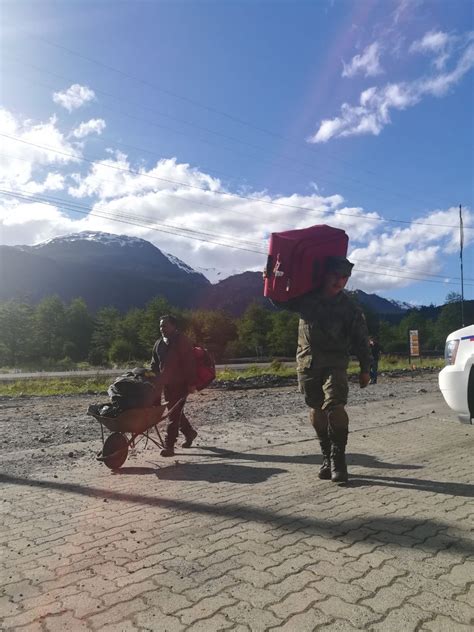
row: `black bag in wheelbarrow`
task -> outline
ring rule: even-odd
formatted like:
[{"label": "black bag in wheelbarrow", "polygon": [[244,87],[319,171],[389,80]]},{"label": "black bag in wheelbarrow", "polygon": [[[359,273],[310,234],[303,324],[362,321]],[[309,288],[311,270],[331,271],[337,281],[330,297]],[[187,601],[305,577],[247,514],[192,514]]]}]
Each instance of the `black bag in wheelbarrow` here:
[{"label": "black bag in wheelbarrow", "polygon": [[155,373],[146,368],[136,368],[131,371],[125,373],[116,379],[112,385],[108,388],[108,394],[113,405],[123,411],[136,408],[146,408],[152,406],[160,396],[160,390],[157,386],[157,379]]}]

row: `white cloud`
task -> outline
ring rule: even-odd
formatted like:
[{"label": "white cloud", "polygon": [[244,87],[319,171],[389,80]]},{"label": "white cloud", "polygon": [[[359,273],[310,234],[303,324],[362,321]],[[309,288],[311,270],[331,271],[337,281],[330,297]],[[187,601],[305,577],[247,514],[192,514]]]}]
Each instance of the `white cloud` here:
[{"label": "white cloud", "polygon": [[0,232],[3,245],[15,245],[19,244],[32,245],[68,233],[83,230],[81,221],[70,219],[56,207],[36,202],[22,202],[10,199],[1,199],[0,204]]},{"label": "white cloud", "polygon": [[[446,210],[437,210],[413,222],[406,228],[386,228],[380,233],[369,235],[366,245],[353,249],[349,254],[349,258],[356,264],[351,278],[353,286],[372,292],[385,291],[391,288],[403,287],[413,284],[413,278],[430,279],[430,274],[441,274],[447,256],[458,252],[459,246],[458,208],[453,207]],[[473,216],[469,209],[465,209],[465,226],[473,227]],[[474,232],[470,230],[465,232],[469,243],[474,241]],[[428,230],[427,224],[431,224]]]},{"label": "white cloud", "polygon": [[457,38],[441,31],[430,31],[420,40],[415,41],[410,47],[410,52],[414,53],[433,54],[435,55],[434,64],[439,70],[443,69],[451,54],[452,47]]},{"label": "white cloud", "polygon": [[86,122],[82,122],[79,126],[72,131],[71,135],[76,138],[81,139],[91,134],[95,133],[100,135],[107,125],[103,119],[91,119]]},{"label": "white cloud", "polygon": [[[2,138],[2,151],[0,155],[0,188],[11,190],[20,190],[28,189],[32,190],[58,189],[60,182],[59,174],[54,170],[49,174],[43,171],[77,161],[80,155],[75,147],[68,142],[57,126],[57,121],[54,116],[46,122],[34,122],[30,120],[21,120],[5,109],[0,108],[0,133],[5,134]],[[35,177],[41,177],[41,184],[35,181]]]},{"label": "white cloud", "polygon": [[[248,191],[247,195],[260,200],[238,198],[223,187],[220,181],[187,164],[178,163],[176,159],[161,160],[150,169],[140,168],[137,174],[124,171],[132,167],[126,155],[117,152],[106,162],[112,169],[103,164],[93,164],[86,175],[75,174],[76,185],[68,190],[75,198],[92,197],[98,200],[93,206],[91,215],[76,222],[80,229],[100,230],[113,233],[124,232],[150,240],[165,251],[170,252],[195,267],[216,267],[224,270],[261,268],[265,257],[266,243],[269,232],[326,222],[343,227],[351,226],[354,234],[361,238],[370,228],[370,222],[361,216],[363,210],[343,207],[343,197],[337,194],[324,197],[319,194],[280,196],[274,197],[262,192]],[[198,236],[203,232],[203,239],[240,247],[244,250],[231,250],[215,243],[206,243],[185,238],[191,236]],[[65,224],[55,219],[50,231],[56,235],[56,225],[61,227]],[[333,214],[337,208],[348,215],[339,217]],[[28,232],[27,236],[20,241],[28,244]],[[74,232],[74,227],[68,226],[68,232]],[[124,220],[125,224],[117,221],[113,217]],[[170,232],[158,232],[155,228]]]},{"label": "white cloud", "polygon": [[201,187],[214,191],[221,189],[220,181],[184,163],[178,164],[175,158],[159,160],[155,167],[149,170],[141,167],[133,168],[124,152],[113,152],[113,158],[104,160],[94,164],[86,177],[75,177],[77,185],[69,188],[69,194],[76,197],[96,196],[101,199],[107,199],[150,191],[187,189],[191,186]]},{"label": "white cloud", "polygon": [[375,42],[366,47],[366,48],[362,53],[354,56],[348,65],[343,62],[343,68],[342,77],[352,77],[360,73],[367,77],[375,76],[381,74],[383,70],[380,64],[380,60],[381,48],[378,42]]},{"label": "white cloud", "polygon": [[440,73],[409,82],[405,82],[388,84],[382,87],[372,87],[362,92],[357,105],[351,105],[344,103],[341,107],[341,115],[332,119],[327,119],[322,121],[317,132],[307,140],[313,143],[326,142],[332,138],[366,134],[378,135],[385,126],[391,122],[390,116],[391,110],[402,110],[415,105],[427,96],[441,97],[448,93],[464,76],[474,65],[474,43],[470,43],[464,50],[452,71]]},{"label": "white cloud", "polygon": [[65,177],[61,174],[52,172],[48,173],[44,181],[40,183],[33,181],[29,181],[22,189],[31,194],[42,193],[46,191],[56,191],[64,189],[64,185]]},{"label": "white cloud", "polygon": [[69,112],[82,106],[82,105],[95,99],[95,93],[91,88],[77,84],[73,84],[66,90],[53,93],[53,101],[59,105],[67,109]]},{"label": "white cloud", "polygon": [[416,40],[410,47],[410,52],[438,52],[446,47],[451,38],[447,33],[440,31],[430,31],[420,40]]},{"label": "white cloud", "polygon": [[391,16],[394,24],[397,25],[401,22],[407,19],[411,9],[416,5],[420,4],[421,0],[400,0],[393,13]]}]

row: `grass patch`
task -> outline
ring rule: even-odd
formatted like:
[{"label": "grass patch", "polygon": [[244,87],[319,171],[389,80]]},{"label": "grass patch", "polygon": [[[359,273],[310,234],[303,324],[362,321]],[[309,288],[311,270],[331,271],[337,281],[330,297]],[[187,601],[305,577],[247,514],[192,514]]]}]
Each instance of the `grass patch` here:
[{"label": "grass patch", "polygon": [[[61,395],[96,394],[105,395],[109,386],[114,380],[113,376],[90,378],[77,376],[69,378],[46,378],[0,381],[0,396],[14,397],[25,396],[44,396]],[[264,375],[277,375],[283,377],[296,376],[295,368],[274,365],[266,368],[255,366],[240,371],[224,369],[217,374],[217,381],[235,380],[241,378],[257,377]]]},{"label": "grass patch", "polygon": [[[0,381],[0,396],[14,397],[25,396],[41,396],[91,394],[105,395],[109,386],[115,379],[111,376],[97,376],[95,377],[45,378],[4,381]],[[235,380],[239,378],[249,378],[267,375],[274,375],[282,377],[296,377],[296,368],[286,366],[279,362],[274,361],[270,366],[264,367],[254,365],[244,370],[224,369],[218,372],[217,381]],[[379,373],[383,372],[398,371],[411,368],[428,368],[441,369],[444,365],[444,358],[414,359],[410,365],[407,359],[402,359],[392,356],[384,356],[379,363]],[[359,367],[357,362],[353,361],[349,364],[348,373],[352,375],[359,373]]]},{"label": "grass patch", "polygon": [[409,364],[408,358],[401,358],[398,356],[383,355],[380,359],[378,367],[379,372],[387,372],[393,370],[400,370],[413,367],[416,368],[431,368],[442,369],[445,365],[444,357],[434,358],[435,357],[425,358],[413,358]]},{"label": "grass patch", "polygon": [[8,396],[12,397],[25,396],[77,395],[78,394],[105,394],[109,385],[114,381],[109,378],[90,378],[79,377],[75,378],[47,378],[33,379],[15,380],[0,382],[0,396]]},{"label": "grass patch", "polygon": [[224,369],[220,371],[218,371],[216,380],[219,381],[235,380],[239,378],[246,378],[257,377],[267,375],[274,375],[282,377],[289,377],[296,376],[296,369],[293,367],[288,367],[280,364],[279,366],[261,367],[257,366],[253,366],[243,370]]}]

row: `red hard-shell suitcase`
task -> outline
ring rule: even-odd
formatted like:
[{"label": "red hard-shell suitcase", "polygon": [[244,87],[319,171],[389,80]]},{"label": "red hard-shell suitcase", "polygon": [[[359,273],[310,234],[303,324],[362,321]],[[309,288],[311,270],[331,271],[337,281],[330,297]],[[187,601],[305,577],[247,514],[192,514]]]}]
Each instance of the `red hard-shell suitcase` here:
[{"label": "red hard-shell suitcase", "polygon": [[332,256],[347,257],[348,237],[344,230],[339,229],[326,225],[317,225],[311,227],[271,234],[268,258],[265,270],[264,296],[277,301],[284,302],[304,294],[320,286],[324,269],[324,264],[327,257]]}]

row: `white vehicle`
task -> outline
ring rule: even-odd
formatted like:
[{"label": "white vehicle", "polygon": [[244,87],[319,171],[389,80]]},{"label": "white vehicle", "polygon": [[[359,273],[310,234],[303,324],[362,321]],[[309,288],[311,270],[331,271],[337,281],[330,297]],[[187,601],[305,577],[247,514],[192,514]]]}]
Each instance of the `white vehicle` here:
[{"label": "white vehicle", "polygon": [[460,420],[467,423],[473,423],[474,419],[474,324],[450,333],[447,338],[445,348],[445,359],[446,365],[439,374],[439,387],[448,406],[458,414]]}]

